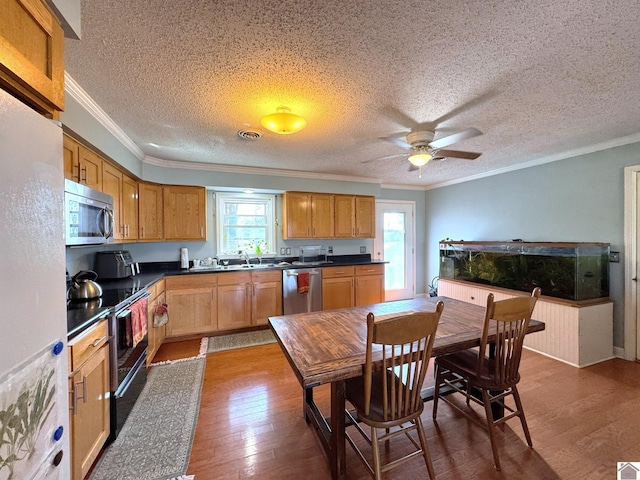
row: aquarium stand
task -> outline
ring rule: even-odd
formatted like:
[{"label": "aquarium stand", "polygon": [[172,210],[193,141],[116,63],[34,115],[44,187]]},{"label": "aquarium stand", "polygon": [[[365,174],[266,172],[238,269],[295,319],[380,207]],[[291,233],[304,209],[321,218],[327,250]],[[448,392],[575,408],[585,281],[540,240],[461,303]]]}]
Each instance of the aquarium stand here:
[{"label": "aquarium stand", "polygon": [[[613,358],[613,303],[608,297],[579,301],[565,300],[542,295],[538,301],[532,317],[545,323],[545,330],[525,337],[525,347],[577,367],[581,368]],[[459,280],[440,278],[438,282],[438,295],[452,298],[485,307],[488,293],[493,293],[496,300],[528,295],[524,292]]]}]

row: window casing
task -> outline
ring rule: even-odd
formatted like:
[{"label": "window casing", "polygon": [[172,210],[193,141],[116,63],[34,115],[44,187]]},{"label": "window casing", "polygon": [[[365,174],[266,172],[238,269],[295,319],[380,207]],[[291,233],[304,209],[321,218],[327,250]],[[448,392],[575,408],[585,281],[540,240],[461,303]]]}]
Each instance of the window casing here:
[{"label": "window casing", "polygon": [[217,193],[216,198],[217,240],[217,255],[236,255],[240,252],[255,254],[273,253],[275,249],[275,227],[274,214],[275,196],[263,194]]}]

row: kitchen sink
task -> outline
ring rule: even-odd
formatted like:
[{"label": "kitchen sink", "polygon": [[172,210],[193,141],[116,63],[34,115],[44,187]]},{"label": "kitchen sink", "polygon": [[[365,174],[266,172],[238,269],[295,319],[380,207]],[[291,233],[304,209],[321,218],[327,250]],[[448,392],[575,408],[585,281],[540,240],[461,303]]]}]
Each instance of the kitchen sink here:
[{"label": "kitchen sink", "polygon": [[225,266],[207,266],[193,267],[188,270],[194,272],[213,271],[223,271],[236,270],[259,269],[272,268],[276,266],[272,263],[267,264],[237,264]]}]

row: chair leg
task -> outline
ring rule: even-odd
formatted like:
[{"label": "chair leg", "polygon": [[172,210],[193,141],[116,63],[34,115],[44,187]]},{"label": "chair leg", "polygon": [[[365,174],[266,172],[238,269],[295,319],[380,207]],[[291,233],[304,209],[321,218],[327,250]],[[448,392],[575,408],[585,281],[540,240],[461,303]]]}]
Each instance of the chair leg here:
[{"label": "chair leg", "polygon": [[420,417],[416,417],[417,430],[418,434],[425,461],[429,475],[430,480],[435,480],[435,475],[429,450],[427,444],[422,422]]},{"label": "chair leg", "polygon": [[483,400],[487,421],[488,431],[494,459],[494,466],[496,470],[500,471],[500,464],[498,454],[498,449],[496,444],[494,427],[495,428],[493,415],[492,412],[489,391],[483,388],[482,390]]},{"label": "chair leg", "polygon": [[433,399],[433,403],[432,418],[436,421],[440,387],[441,377],[441,368],[436,360],[434,369],[435,383]]},{"label": "chair leg", "polygon": [[518,390],[515,384],[512,388],[512,392],[516,406],[516,408],[519,413],[518,415],[520,418],[523,430],[529,447],[532,447],[532,442],[528,427],[526,421],[524,412]]},{"label": "chair leg", "polygon": [[377,431],[376,427],[371,427],[371,442],[373,457],[373,465],[374,475],[376,480],[380,480],[382,475],[381,468],[381,461],[379,447],[379,443]]}]

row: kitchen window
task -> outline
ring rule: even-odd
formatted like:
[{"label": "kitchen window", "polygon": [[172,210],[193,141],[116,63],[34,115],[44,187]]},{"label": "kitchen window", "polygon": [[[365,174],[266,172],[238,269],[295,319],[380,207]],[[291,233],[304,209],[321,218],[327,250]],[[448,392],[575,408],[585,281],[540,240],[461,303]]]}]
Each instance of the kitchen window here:
[{"label": "kitchen window", "polygon": [[251,254],[273,253],[275,246],[274,211],[275,195],[257,194],[227,193],[216,193],[217,217],[217,237],[218,253],[224,255],[233,255],[243,252]]}]

